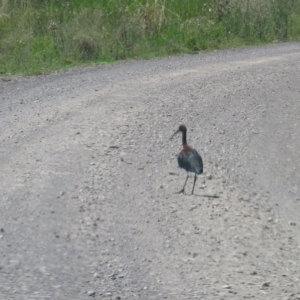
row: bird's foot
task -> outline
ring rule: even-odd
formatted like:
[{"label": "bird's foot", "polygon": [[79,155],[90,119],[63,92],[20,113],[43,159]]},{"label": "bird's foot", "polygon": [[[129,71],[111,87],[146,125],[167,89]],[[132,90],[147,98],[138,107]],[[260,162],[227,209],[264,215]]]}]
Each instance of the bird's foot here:
[{"label": "bird's foot", "polygon": [[184,194],[184,189],[180,190],[179,192],[175,192],[178,194],[182,194],[180,193]]}]

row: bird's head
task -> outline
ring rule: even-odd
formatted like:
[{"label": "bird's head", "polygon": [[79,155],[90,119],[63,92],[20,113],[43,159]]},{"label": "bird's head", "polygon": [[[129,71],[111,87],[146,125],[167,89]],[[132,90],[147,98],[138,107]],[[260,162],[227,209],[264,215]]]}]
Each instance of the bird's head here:
[{"label": "bird's head", "polygon": [[185,125],[183,124],[181,124],[176,132],[172,135],[171,139],[173,139],[173,138],[177,133],[182,132],[183,133],[187,131],[187,129]]}]

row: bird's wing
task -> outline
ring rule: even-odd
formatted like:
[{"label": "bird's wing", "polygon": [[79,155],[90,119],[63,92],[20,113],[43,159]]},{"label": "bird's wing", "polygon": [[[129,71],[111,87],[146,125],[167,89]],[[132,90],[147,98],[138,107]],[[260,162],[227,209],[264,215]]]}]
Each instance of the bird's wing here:
[{"label": "bird's wing", "polygon": [[187,158],[187,162],[189,166],[190,171],[199,174],[203,173],[203,162],[201,157],[197,151],[195,149],[191,149],[188,153]]}]

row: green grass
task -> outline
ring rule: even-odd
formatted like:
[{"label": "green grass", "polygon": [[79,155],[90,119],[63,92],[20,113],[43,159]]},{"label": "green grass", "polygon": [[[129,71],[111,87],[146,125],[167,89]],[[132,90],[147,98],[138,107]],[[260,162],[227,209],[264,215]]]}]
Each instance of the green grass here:
[{"label": "green grass", "polygon": [[280,41],[297,40],[300,36],[300,0],[294,0],[121,0],[73,0],[69,2],[62,0],[0,0],[0,75],[15,74],[39,74],[67,67],[86,64],[96,64],[132,58],[146,58],[184,53],[196,53],[203,50],[212,49],[218,49]]}]

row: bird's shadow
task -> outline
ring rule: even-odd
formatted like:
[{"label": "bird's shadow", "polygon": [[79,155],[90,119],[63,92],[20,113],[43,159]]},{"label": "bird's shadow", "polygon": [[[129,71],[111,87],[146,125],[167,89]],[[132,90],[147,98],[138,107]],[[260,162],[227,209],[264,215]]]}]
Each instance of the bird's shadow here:
[{"label": "bird's shadow", "polygon": [[176,192],[176,193],[173,194],[181,194],[185,196],[191,196],[202,197],[214,199],[218,199],[221,197],[217,195],[211,195],[203,194],[205,195],[201,194],[185,194]]},{"label": "bird's shadow", "polygon": [[204,197],[206,198],[217,199],[221,197],[217,195],[208,195],[204,194],[206,195],[195,194],[195,196],[200,197]]}]

